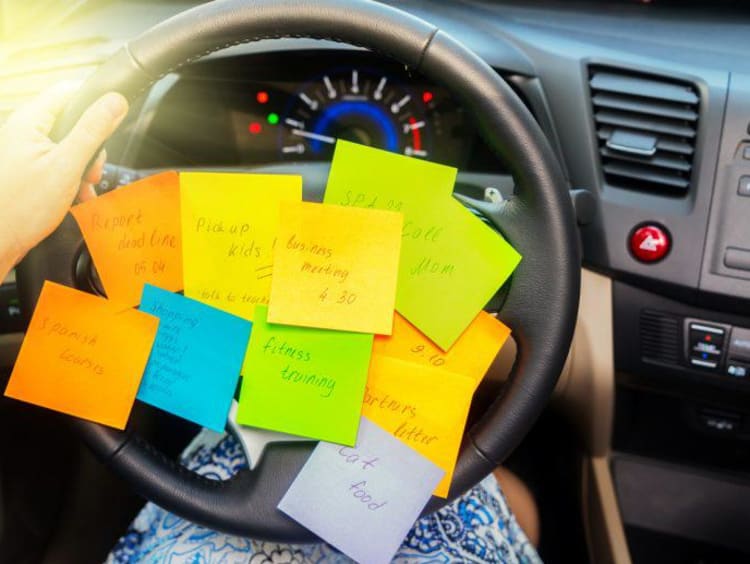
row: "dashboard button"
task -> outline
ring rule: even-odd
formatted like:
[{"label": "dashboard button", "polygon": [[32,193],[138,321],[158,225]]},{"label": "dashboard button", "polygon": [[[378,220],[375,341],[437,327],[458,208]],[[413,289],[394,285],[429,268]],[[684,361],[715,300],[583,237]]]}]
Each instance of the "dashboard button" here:
[{"label": "dashboard button", "polygon": [[740,177],[738,185],[738,195],[745,197],[750,197],[750,175],[746,175]]},{"label": "dashboard button", "polygon": [[688,353],[689,361],[692,366],[699,368],[713,371],[717,370],[723,356],[725,339],[727,331],[724,327],[707,323],[690,321],[688,325],[688,342],[689,346]]},{"label": "dashboard button", "polygon": [[733,328],[729,342],[729,347],[728,354],[730,359],[734,360],[750,362],[750,330],[737,327]]},{"label": "dashboard button", "polygon": [[[746,145],[743,149],[742,155],[744,160],[750,160],[750,145]],[[750,130],[750,124],[748,127],[749,127]]]},{"label": "dashboard button", "polygon": [[727,248],[724,257],[724,265],[729,268],[744,270],[750,270],[750,251],[744,249],[734,248]]},{"label": "dashboard button", "polygon": [[739,379],[747,378],[750,373],[750,366],[731,360],[727,362],[727,367],[725,371],[726,375]]},{"label": "dashboard button", "polygon": [[660,226],[653,224],[641,226],[634,231],[630,238],[630,249],[634,257],[638,260],[645,263],[651,263],[656,262],[662,259],[667,255],[671,248],[671,239],[666,229]]}]

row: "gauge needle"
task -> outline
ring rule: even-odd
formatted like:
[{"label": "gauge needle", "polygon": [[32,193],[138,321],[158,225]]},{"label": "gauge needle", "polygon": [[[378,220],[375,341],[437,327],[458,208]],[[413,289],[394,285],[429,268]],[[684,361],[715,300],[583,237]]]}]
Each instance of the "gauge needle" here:
[{"label": "gauge needle", "polygon": [[332,137],[322,135],[298,129],[293,129],[292,134],[302,137],[311,139],[319,141],[330,144],[336,144],[336,139]]}]

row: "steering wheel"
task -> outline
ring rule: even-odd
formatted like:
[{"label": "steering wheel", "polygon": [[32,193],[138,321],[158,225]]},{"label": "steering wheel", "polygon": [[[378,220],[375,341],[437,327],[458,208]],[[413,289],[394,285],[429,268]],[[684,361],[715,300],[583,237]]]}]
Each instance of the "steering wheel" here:
[{"label": "steering wheel", "polygon": [[[393,7],[366,0],[226,0],[204,4],[161,23],[128,43],[94,73],[58,122],[56,132],[58,138],[68,131],[88,105],[108,91],[119,91],[133,101],[161,77],[201,57],[227,47],[263,39],[297,37],[335,40],[381,52],[447,88],[476,120],[479,132],[498,157],[509,167],[517,183],[514,197],[493,205],[473,202],[524,257],[511,281],[499,318],[512,328],[519,350],[508,384],[481,417],[465,433],[448,500],[433,497],[423,512],[427,515],[475,485],[503,461],[526,434],[549,399],[568,352],[576,319],[580,281],[580,262],[574,214],[566,183],[553,151],[529,111],[497,73],[462,44],[430,24]],[[131,430],[120,431],[89,422],[76,420],[77,429],[96,454],[142,496],[189,520],[226,533],[279,542],[314,542],[318,538],[275,508],[309,456],[312,446],[304,443],[272,444],[254,471],[244,470],[223,483],[203,478],[170,459]],[[61,226],[27,256],[18,269],[18,285],[26,312],[32,310],[45,279],[76,287],[75,265],[83,239],[69,214]]]}]

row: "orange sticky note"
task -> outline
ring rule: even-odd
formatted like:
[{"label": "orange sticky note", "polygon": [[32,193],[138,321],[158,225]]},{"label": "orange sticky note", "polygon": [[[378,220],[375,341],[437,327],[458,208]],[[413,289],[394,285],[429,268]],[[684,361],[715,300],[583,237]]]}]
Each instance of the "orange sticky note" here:
[{"label": "orange sticky note", "polygon": [[447,352],[440,349],[413,325],[398,313],[394,314],[393,332],[391,336],[375,336],[373,354],[398,358],[405,361],[419,363],[472,377],[479,384],[510,334],[510,329],[492,315],[482,311]]},{"label": "orange sticky note", "polygon": [[159,323],[157,318],[117,303],[51,282],[45,282],[6,390],[6,396],[120,429],[125,427],[149,356]]},{"label": "orange sticky note", "polygon": [[403,219],[402,214],[397,212],[302,202],[283,202],[281,206],[278,238],[275,250],[268,319],[272,323],[369,333],[391,334],[394,311]]},{"label": "orange sticky note", "polygon": [[371,361],[362,414],[426,457],[445,471],[445,475],[435,491],[436,496],[447,497],[462,438],[465,424],[475,387],[473,378],[420,364],[412,363],[385,356],[373,356]]},{"label": "orange sticky note", "polygon": [[169,291],[180,291],[183,287],[179,176],[176,172],[167,172],[143,179],[72,208],[71,212],[78,223],[108,297],[125,305],[134,306],[139,304],[144,284],[149,283]]}]

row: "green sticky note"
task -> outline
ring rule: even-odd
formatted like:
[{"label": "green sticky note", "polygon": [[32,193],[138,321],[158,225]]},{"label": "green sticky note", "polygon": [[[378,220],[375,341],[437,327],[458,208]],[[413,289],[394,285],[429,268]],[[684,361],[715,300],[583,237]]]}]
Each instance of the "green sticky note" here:
[{"label": "green sticky note", "polygon": [[447,351],[511,274],[522,257],[496,232],[471,213],[452,196],[457,169],[338,140],[324,199],[325,203],[401,211],[404,215],[404,222],[396,304],[396,309],[440,347]]},{"label": "green sticky note", "polygon": [[243,377],[237,416],[237,423],[351,446],[355,445],[374,335],[271,324],[267,322],[267,306],[257,305],[255,311],[252,333],[241,373]]}]

